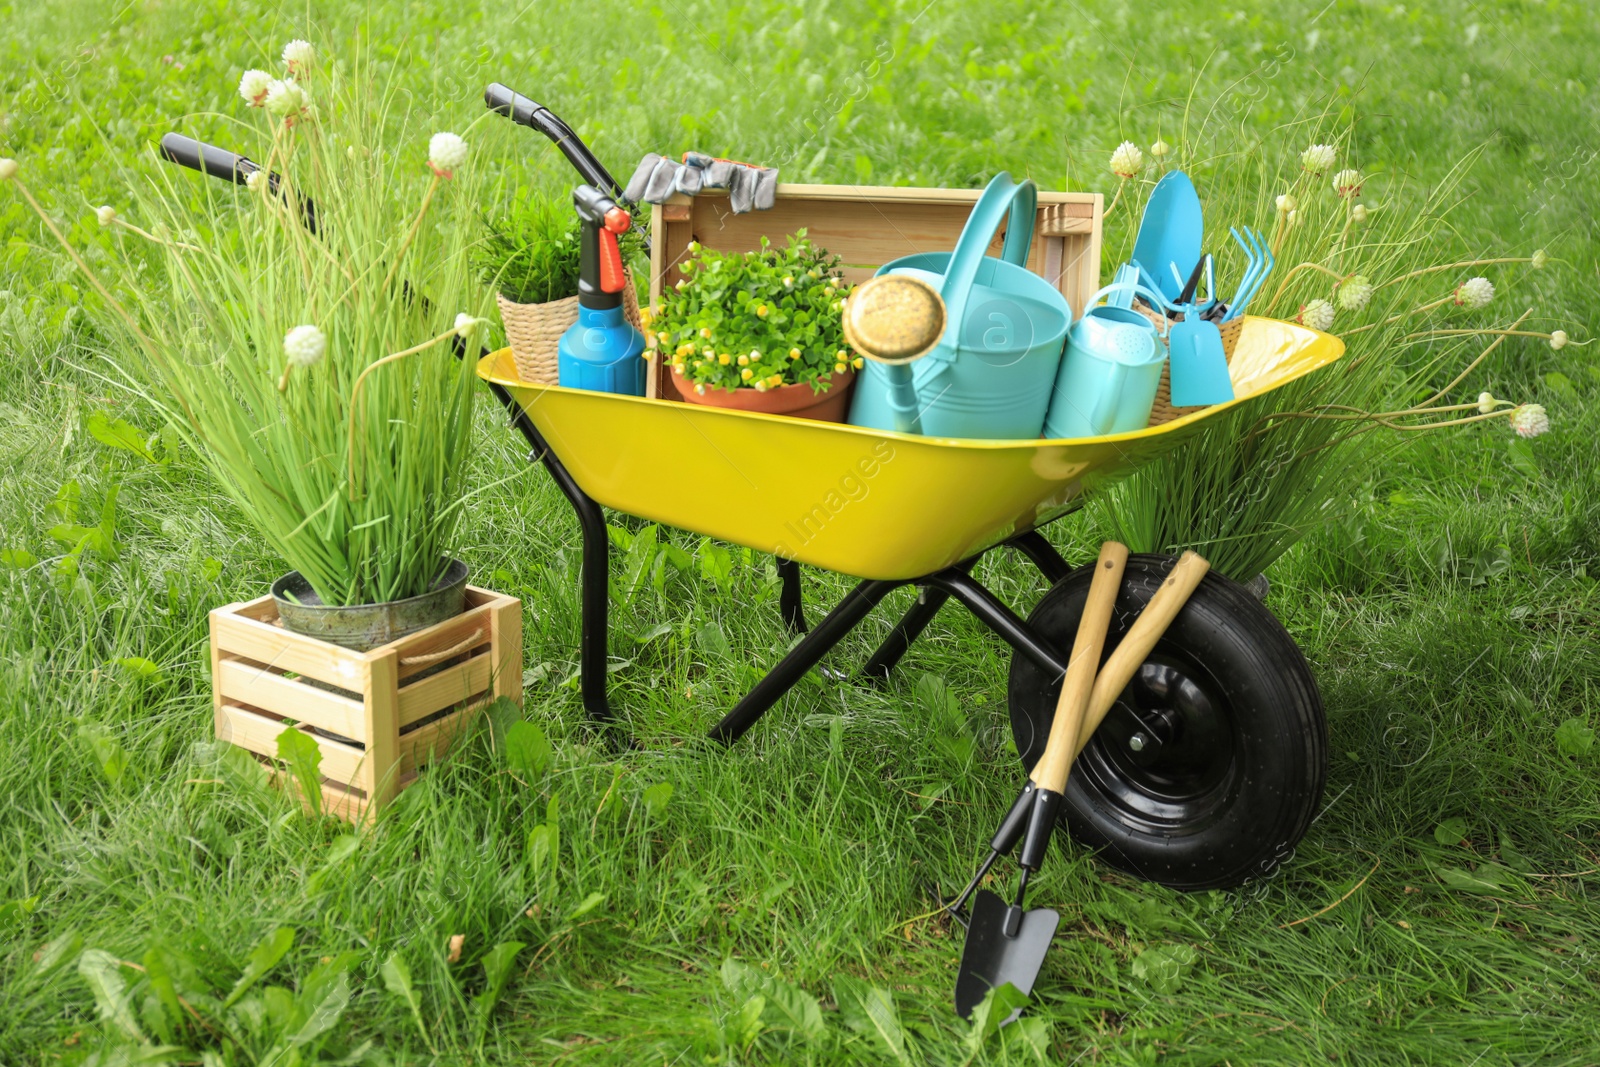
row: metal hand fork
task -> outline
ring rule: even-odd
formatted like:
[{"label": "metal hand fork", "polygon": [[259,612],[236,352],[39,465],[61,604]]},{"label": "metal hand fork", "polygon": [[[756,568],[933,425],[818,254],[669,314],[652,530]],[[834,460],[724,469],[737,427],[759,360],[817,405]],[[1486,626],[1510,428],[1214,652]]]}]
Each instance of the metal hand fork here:
[{"label": "metal hand fork", "polygon": [[1246,255],[1246,267],[1233,300],[1229,302],[1227,311],[1221,321],[1230,321],[1243,315],[1245,309],[1273,269],[1275,260],[1266,242],[1251,227],[1245,226],[1243,237],[1237,229],[1230,228],[1230,232]]}]

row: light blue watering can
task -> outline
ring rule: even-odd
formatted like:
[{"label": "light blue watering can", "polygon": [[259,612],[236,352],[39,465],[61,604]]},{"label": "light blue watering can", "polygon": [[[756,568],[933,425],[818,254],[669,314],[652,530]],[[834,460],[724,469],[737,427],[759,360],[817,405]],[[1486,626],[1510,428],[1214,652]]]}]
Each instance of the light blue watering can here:
[{"label": "light blue watering can", "polygon": [[[1097,292],[1067,337],[1066,351],[1050,399],[1044,434],[1049,439],[1091,437],[1143,429],[1149,421],[1167,352],[1159,331],[1146,317],[1131,309],[1136,294],[1157,308],[1161,297],[1138,282],[1138,271],[1124,268],[1110,285]],[[1106,305],[1097,304],[1102,297],[1110,297]]]},{"label": "light blue watering can", "polygon": [[[954,252],[919,253],[884,264],[876,275],[908,275],[930,284],[944,300],[947,321],[937,346],[913,363],[868,362],[857,381],[849,419],[853,425],[946,437],[1015,439],[1039,437],[1072,312],[1061,292],[1025,267],[1035,224],[1037,193],[1032,180],[1016,183],[1003,171],[991,181],[971,212]],[[998,259],[984,254],[1003,220],[1008,220],[1002,254]]]}]

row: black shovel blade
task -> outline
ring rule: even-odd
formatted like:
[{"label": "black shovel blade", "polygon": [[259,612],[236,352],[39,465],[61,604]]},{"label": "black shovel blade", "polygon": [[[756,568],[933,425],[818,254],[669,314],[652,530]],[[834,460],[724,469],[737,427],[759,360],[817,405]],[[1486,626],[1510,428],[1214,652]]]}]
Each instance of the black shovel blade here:
[{"label": "black shovel blade", "polygon": [[[991,988],[1008,982],[1025,994],[1030,994],[1059,924],[1059,914],[1051,909],[1041,908],[1024,911],[1014,936],[1008,936],[1005,929],[1009,904],[990,890],[981,889],[974,895],[955,992],[955,1006],[959,1015],[967,1019]],[[1020,1007],[1001,1024],[1010,1023],[1022,1013]]]}]

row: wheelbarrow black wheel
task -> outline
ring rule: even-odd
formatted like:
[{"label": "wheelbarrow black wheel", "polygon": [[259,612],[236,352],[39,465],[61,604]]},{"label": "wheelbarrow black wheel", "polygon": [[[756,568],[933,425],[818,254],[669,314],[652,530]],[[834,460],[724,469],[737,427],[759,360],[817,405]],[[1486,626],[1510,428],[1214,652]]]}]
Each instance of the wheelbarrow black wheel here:
[{"label": "wheelbarrow black wheel", "polygon": [[[1268,877],[1289,859],[1319,807],[1326,775],[1326,726],[1320,698],[1304,656],[1276,618],[1243,587],[1215,573],[1206,576],[1074,763],[1066,789],[1064,810],[1071,836],[1114,867],[1183,891],[1225,888]],[[1020,652],[1013,657],[1009,680],[1009,709],[1018,752],[1029,769],[1042,753],[1060,691],[1059,681]],[[1089,568],[1081,568],[1052,587],[1032,613],[1028,623],[1064,656],[1070,651],[1090,581]],[[1108,657],[1172,566],[1171,556],[1134,555],[1129,559],[1104,650]]]}]

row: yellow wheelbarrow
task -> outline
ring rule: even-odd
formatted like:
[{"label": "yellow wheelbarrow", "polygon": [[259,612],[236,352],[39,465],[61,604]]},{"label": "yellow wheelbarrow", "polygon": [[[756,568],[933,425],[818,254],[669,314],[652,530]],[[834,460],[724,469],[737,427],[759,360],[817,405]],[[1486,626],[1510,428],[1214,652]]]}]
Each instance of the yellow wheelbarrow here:
[{"label": "yellow wheelbarrow", "polygon": [[[1174,410],[1159,397],[1150,427],[1134,432],[1085,439],[979,440],[921,436],[676,402],[670,379],[653,366],[644,399],[520,381],[509,349],[484,356],[477,367],[577,512],[583,532],[581,691],[586,712],[598,724],[615,727],[606,681],[609,544],[603,507],[775,555],[781,582],[780,615],[801,640],[710,730],[710,738],[729,744],[744,734],[894,589],[915,585],[921,593],[861,669],[870,682],[884,679],[948,598],[955,598],[1014,648],[1007,700],[1018,752],[1030,768],[1043,749],[1088,586],[1088,568],[1072,569],[1038,529],[1081,505],[1088,494],[1171,449],[1205,421],[1339,359],[1339,339],[1286,322],[1246,316],[1224,330],[1235,400],[1199,410]],[[1325,776],[1325,726],[1315,684],[1294,642],[1257,598],[1219,574],[1207,576],[1078,757],[1064,800],[1070,832],[1115,865],[1175,888],[1221,887],[1266,874],[1290,852],[1312,819]],[[652,294],[675,282],[691,241],[721,251],[747,251],[799,228],[844,259],[846,280],[857,283],[900,255],[952,247],[979,191],[780,185],[773,210],[733,216],[715,194],[676,198],[652,213]],[[1099,195],[1040,193],[1030,266],[1080,309],[1099,281]],[[1030,559],[1051,586],[1025,621],[972,575],[978,558],[1003,545]],[[1108,655],[1173,564],[1168,556],[1134,556],[1128,564],[1105,648]],[[815,627],[808,628],[800,600],[800,563],[861,579]]]}]

